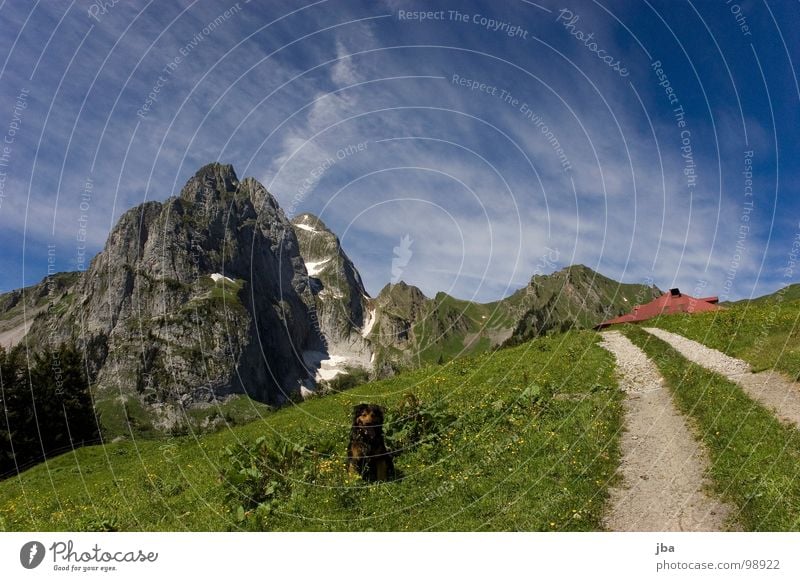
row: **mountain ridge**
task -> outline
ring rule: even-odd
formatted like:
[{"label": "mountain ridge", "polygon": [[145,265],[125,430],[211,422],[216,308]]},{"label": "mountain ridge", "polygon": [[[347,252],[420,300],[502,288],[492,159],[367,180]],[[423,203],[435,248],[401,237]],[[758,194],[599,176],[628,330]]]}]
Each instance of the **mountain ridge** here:
[{"label": "mountain ridge", "polygon": [[308,374],[296,352],[320,347],[321,342],[309,320],[307,307],[313,301],[291,225],[270,193],[251,177],[240,182],[230,165],[208,164],[196,172],[179,193],[163,202],[147,202],[124,213],[111,232],[104,247],[69,291],[53,308],[36,316],[27,334],[35,344],[74,341],[87,353],[92,388],[103,423],[122,433],[135,421],[157,431],[172,430],[185,422],[185,409],[219,402],[237,394],[278,405],[286,401]]},{"label": "mountain ridge", "polygon": [[[113,435],[140,432],[214,428],[223,420],[213,412],[239,396],[278,406],[300,394],[307,396],[332,383],[339,376],[358,372],[374,378],[391,375],[399,371],[485,351],[572,326],[589,327],[635,298],[659,292],[654,286],[620,284],[582,265],[573,265],[548,275],[535,275],[527,285],[503,299],[486,303],[463,300],[439,291],[433,298],[403,281],[387,284],[374,298],[368,294],[358,271],[336,236],[319,217],[306,212],[289,219],[273,196],[254,178],[239,179],[231,165],[211,163],[200,168],[179,192],[163,201],[148,201],[123,213],[85,272],[46,278],[42,283],[0,295],[0,336],[10,347],[24,339],[30,345],[75,341],[86,354],[92,391],[103,423]],[[29,300],[33,321],[20,321],[20,305]],[[200,425],[189,417],[198,412]]]}]

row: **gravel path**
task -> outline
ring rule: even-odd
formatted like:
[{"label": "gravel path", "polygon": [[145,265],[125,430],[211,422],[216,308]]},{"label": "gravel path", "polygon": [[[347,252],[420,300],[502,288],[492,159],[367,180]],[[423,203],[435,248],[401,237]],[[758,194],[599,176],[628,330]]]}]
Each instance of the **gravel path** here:
[{"label": "gravel path", "polygon": [[655,328],[645,328],[646,331],[667,342],[687,359],[710,370],[721,374],[739,385],[745,393],[769,409],[782,420],[800,427],[800,385],[777,372],[769,371],[758,373],[751,373],[750,365],[744,361],[732,357],[677,334]]},{"label": "gravel path", "polygon": [[645,328],[644,330],[669,343],[685,357],[691,361],[713,371],[729,377],[749,373],[751,368],[746,362],[729,356],[719,351],[707,347],[695,341],[686,338],[680,335],[657,328]]},{"label": "gravel path", "polygon": [[619,470],[622,477],[622,486],[611,490],[611,506],[604,523],[608,530],[619,531],[716,531],[723,530],[731,508],[705,493],[704,474],[708,464],[704,449],[693,437],[686,421],[674,406],[671,396],[663,387],[663,378],[645,353],[618,331],[604,332],[601,345],[616,357],[620,385],[627,393],[625,404],[625,430],[621,439],[622,460]]}]

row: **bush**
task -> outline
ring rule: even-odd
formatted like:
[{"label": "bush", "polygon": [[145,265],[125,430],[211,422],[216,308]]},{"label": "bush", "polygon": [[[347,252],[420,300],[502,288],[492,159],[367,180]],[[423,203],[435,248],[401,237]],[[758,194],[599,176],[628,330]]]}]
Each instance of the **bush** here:
[{"label": "bush", "polygon": [[444,426],[449,425],[453,420],[442,403],[437,401],[432,404],[423,404],[414,394],[408,393],[396,408],[388,410],[385,418],[384,435],[388,449],[398,452],[411,448],[421,443],[433,441],[439,434]]},{"label": "bush", "polygon": [[323,392],[331,392],[335,393],[351,389],[368,381],[370,376],[367,371],[362,368],[354,367],[356,368],[348,368],[346,373],[340,374],[328,381],[324,383]]},{"label": "bush", "polygon": [[[541,411],[545,411],[553,396],[553,390],[551,385],[547,384],[543,385],[531,382],[527,373],[528,372],[524,372],[522,380],[525,387],[516,400],[516,404],[525,408],[535,408]],[[568,352],[568,356],[572,359],[576,356],[572,353]]]},{"label": "bush", "polygon": [[225,491],[225,503],[235,511],[237,521],[241,523],[258,508],[260,513],[268,512],[273,502],[288,495],[291,490],[291,482],[288,473],[303,461],[305,447],[285,442],[272,442],[262,436],[252,444],[225,448],[221,465],[221,477]]}]

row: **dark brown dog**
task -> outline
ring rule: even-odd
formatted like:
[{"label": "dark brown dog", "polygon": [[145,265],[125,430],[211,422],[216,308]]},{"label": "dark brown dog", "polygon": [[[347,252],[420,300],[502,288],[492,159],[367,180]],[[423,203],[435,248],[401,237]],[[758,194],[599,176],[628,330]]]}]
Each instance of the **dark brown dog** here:
[{"label": "dark brown dog", "polygon": [[391,455],[385,445],[383,433],[384,413],[380,406],[373,404],[358,404],[353,410],[350,440],[347,453],[348,472],[360,474],[365,480],[374,481],[385,481],[393,479],[395,475],[394,467]]}]

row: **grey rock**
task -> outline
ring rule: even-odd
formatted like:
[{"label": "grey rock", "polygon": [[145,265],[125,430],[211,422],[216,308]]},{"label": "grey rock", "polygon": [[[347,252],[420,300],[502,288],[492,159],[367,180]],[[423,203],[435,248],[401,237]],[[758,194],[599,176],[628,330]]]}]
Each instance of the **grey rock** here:
[{"label": "grey rock", "polygon": [[297,216],[291,221],[298,241],[309,288],[314,298],[312,309],[313,324],[322,336],[324,345],[321,352],[307,353],[306,360],[311,371],[320,379],[332,379],[335,375],[356,367],[371,369],[372,349],[364,331],[368,322],[371,299],[365,289],[359,273],[343,249],[337,236],[316,216],[306,213]]},{"label": "grey rock", "polygon": [[[149,201],[123,214],[101,252],[74,285],[75,300],[61,312],[38,318],[29,333],[43,341],[57,342],[73,338],[88,349],[96,398],[101,401],[134,400],[147,409],[161,409],[161,429],[173,424],[174,412],[163,412],[164,405],[176,410],[241,392],[265,403],[279,404],[298,391],[308,375],[302,360],[303,351],[322,348],[322,338],[312,325],[311,311],[314,301],[292,226],[268,190],[251,177],[240,182],[231,165],[212,164],[202,167],[188,182],[179,195],[162,203]],[[217,272],[227,278],[211,279]]]}]

